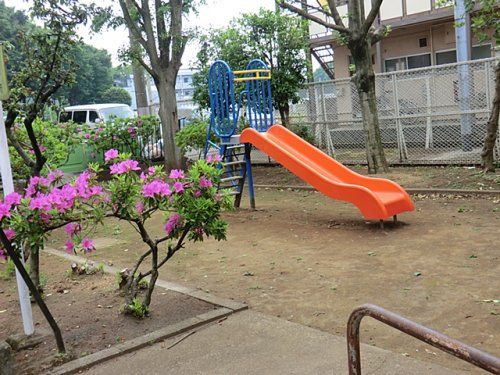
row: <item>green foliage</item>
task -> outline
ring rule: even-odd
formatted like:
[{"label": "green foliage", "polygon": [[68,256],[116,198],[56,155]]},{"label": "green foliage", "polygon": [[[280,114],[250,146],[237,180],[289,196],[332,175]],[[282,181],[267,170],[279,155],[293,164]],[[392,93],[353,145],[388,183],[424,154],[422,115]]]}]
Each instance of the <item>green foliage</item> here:
[{"label": "green foliage", "polygon": [[100,100],[103,103],[117,103],[131,105],[132,99],[128,91],[123,88],[119,87],[110,87],[102,93]]},{"label": "green foliage", "polygon": [[149,315],[149,308],[142,303],[138,298],[134,298],[131,303],[125,306],[124,307],[124,311],[127,313],[132,315],[137,318],[142,319]]},{"label": "green foliage", "polygon": [[472,9],[475,3],[480,5],[480,9],[477,11],[471,14],[471,26],[472,30],[481,43],[491,39],[490,32],[491,32],[494,42],[497,46],[500,45],[500,8],[497,0],[480,0],[474,1],[470,0],[466,0],[466,6],[470,9]]},{"label": "green foliage", "polygon": [[[46,159],[46,162],[42,169],[42,173],[46,174],[51,170],[57,169],[64,165],[69,155],[80,142],[75,135],[77,131],[77,125],[72,123],[57,124],[47,121],[36,119],[33,123],[33,129],[37,140],[43,155]],[[10,152],[12,168],[15,180],[27,180],[31,175],[31,169],[24,161],[11,145]],[[13,134],[29,155],[32,155],[33,151],[31,147],[26,129],[22,124],[15,124],[12,129]]]},{"label": "green foliage", "polygon": [[316,142],[314,135],[310,133],[310,127],[303,125],[293,125],[290,130],[291,130],[297,135],[309,143],[315,146]]},{"label": "green foliage", "polygon": [[152,144],[152,140],[160,139],[160,126],[159,119],[155,116],[140,116],[142,117],[124,119],[122,118],[115,118],[106,122],[99,127],[91,127],[87,125],[83,126],[80,130],[80,140],[89,143],[96,152],[101,155],[106,151],[113,148],[123,152],[130,153],[134,159],[145,162],[159,152],[158,145]]},{"label": "green foliage", "polygon": [[[304,50],[307,42],[304,37],[303,23],[301,19],[290,15],[285,16],[269,10],[260,9],[257,14],[245,14],[231,22],[227,29],[215,30],[202,38],[202,47],[198,55],[199,63],[197,67],[200,71],[193,77],[194,95],[194,101],[204,108],[209,108],[207,73],[210,65],[216,58],[226,61],[233,70],[241,70],[245,68],[249,61],[255,58],[261,58],[272,70],[272,77],[271,81],[273,96],[273,102],[276,109],[287,108],[289,102],[295,103],[299,101],[298,92],[305,82],[307,63],[305,59]],[[238,85],[241,91],[243,85]]]},{"label": "green foliage", "polygon": [[5,262],[4,269],[1,273],[0,271],[0,280],[8,281],[9,280],[15,275],[15,266],[13,261],[10,258]]},{"label": "green foliage", "polygon": [[[207,135],[207,129],[209,125],[207,121],[195,119],[183,128],[176,133],[175,138],[176,145],[180,148],[183,153],[185,153],[190,150],[200,150],[204,149]],[[215,138],[212,140],[215,141]]]},{"label": "green foliage", "polygon": [[113,73],[111,61],[111,57],[107,51],[102,49],[98,49],[83,43],[77,43],[71,51],[71,57],[77,66],[75,72],[75,80],[73,84],[67,85],[61,89],[57,96],[62,101],[67,101],[71,105],[105,102],[102,98],[106,90],[113,86]]}]

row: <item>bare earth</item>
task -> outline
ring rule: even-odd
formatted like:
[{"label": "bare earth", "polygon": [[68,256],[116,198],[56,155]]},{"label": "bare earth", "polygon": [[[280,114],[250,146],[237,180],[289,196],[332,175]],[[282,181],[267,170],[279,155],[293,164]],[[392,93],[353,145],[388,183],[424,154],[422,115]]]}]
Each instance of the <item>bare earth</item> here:
[{"label": "bare earth", "polygon": [[[500,221],[500,198],[415,197],[417,211],[401,215],[398,225],[387,223],[385,230],[364,221],[354,206],[328,199],[317,193],[257,189],[258,211],[245,208],[224,215],[229,224],[227,242],[208,241],[200,244],[190,244],[162,269],[161,278],[200,288],[220,296],[246,302],[255,310],[343,336],[349,313],[362,303],[373,303],[394,311],[420,323],[496,355],[500,355],[500,259],[498,240]],[[367,318],[362,327],[362,341],[408,356],[441,364],[453,368],[475,372],[471,366]],[[134,232],[126,224],[113,221],[96,234],[98,249],[91,257],[130,267],[144,248]],[[150,220],[160,236],[162,230],[162,219]],[[64,237],[53,239],[53,245],[60,247]]]},{"label": "bare earth", "polygon": [[[388,178],[397,182],[402,186],[406,188],[428,188],[451,189],[492,190],[500,190],[500,172],[484,175],[479,168],[458,166],[448,166],[446,167],[391,167],[389,173],[384,173],[378,174],[374,177],[379,177]],[[305,185],[305,183],[282,167],[278,166],[258,166],[253,168],[254,184],[286,185],[299,186]],[[348,167],[358,173],[367,175],[367,168],[364,166],[350,166]]]},{"label": "bare earth", "polygon": [[[141,320],[121,314],[120,310],[123,300],[117,291],[117,284],[114,275],[95,274],[69,277],[65,272],[70,269],[71,262],[49,254],[43,254],[41,268],[46,283],[46,302],[61,329],[66,348],[72,357],[80,357],[109,347],[115,344],[134,338],[211,310],[215,307],[203,301],[181,294],[156,288],[151,305],[151,317]],[[37,306],[33,305],[35,329],[44,328],[48,335],[45,341],[33,349],[24,350],[16,353],[16,374],[37,374],[44,373],[57,362],[61,360],[56,358],[55,341],[47,323]],[[22,332],[15,276],[11,280],[0,280],[0,340],[4,340],[9,335]],[[0,271],[4,270],[4,265],[0,264]]]}]

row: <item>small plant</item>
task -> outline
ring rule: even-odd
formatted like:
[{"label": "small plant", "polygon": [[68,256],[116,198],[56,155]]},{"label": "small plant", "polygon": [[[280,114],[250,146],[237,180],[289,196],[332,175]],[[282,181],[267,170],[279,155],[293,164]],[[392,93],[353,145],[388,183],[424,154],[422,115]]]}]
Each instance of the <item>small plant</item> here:
[{"label": "small plant", "polygon": [[138,284],[139,289],[145,290],[143,289],[148,289],[149,285],[150,284],[146,281],[148,280],[142,279]]},{"label": "small plant", "polygon": [[138,298],[134,298],[131,302],[131,303],[124,305],[123,310],[126,313],[132,315],[137,318],[142,319],[149,315],[149,308],[142,303]]}]

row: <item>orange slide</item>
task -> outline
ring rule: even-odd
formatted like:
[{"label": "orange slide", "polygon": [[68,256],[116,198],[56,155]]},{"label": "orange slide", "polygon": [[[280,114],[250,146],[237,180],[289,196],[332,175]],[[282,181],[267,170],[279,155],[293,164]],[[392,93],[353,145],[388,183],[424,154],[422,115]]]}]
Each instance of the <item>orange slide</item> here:
[{"label": "orange slide", "polygon": [[273,125],[267,132],[261,133],[252,128],[245,129],[241,134],[240,143],[250,143],[274,159],[290,171],[325,195],[331,198],[352,203],[359,208],[366,220],[382,220],[390,218],[403,212],[414,210],[414,206],[409,196],[403,188],[394,182],[386,179],[367,177],[356,173],[347,168],[281,125]]}]

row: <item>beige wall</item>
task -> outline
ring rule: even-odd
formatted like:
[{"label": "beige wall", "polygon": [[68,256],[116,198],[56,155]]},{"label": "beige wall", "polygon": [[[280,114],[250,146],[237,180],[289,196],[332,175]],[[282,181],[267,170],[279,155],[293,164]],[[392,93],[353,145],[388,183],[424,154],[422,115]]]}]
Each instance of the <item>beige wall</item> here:
[{"label": "beige wall", "polygon": [[[382,65],[385,59],[389,59],[420,54],[431,53],[431,62],[435,64],[435,52],[455,49],[455,35],[453,22],[446,22],[448,23],[418,25],[416,26],[393,30],[389,36],[381,42]],[[335,74],[336,78],[342,78],[349,77],[348,64],[349,50],[344,46],[335,47]],[[427,47],[419,47],[419,38],[427,38]],[[375,71],[378,73],[382,72],[382,67],[377,64],[377,59],[375,59]],[[480,44],[474,36],[471,41],[473,45]],[[377,53],[375,48],[372,48],[373,54]]]}]

